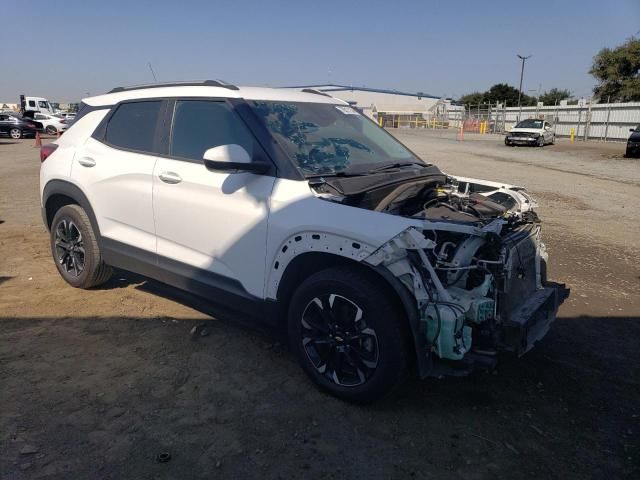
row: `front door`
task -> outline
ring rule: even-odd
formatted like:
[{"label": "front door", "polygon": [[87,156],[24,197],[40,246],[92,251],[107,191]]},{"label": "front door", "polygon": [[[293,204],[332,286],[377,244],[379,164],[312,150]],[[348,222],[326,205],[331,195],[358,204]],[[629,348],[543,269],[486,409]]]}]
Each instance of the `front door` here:
[{"label": "front door", "polygon": [[264,298],[265,257],[269,208],[268,200],[274,185],[274,177],[249,173],[233,173],[207,170],[203,161],[203,154],[207,149],[221,145],[236,144],[244,147],[252,158],[262,153],[253,136],[231,105],[223,101],[203,100],[179,100],[174,103],[173,121],[170,136],[168,158],[159,158],[155,166],[153,177],[153,199],[157,241],[158,261],[162,269],[191,281],[240,294]]}]

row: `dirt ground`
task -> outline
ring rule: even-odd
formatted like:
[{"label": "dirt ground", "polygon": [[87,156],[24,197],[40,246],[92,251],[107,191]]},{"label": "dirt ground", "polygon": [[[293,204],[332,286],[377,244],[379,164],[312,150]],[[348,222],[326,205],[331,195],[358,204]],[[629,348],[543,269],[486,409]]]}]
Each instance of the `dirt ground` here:
[{"label": "dirt ground", "polygon": [[[503,357],[497,371],[458,378],[411,380],[394,396],[369,407],[355,407],[318,392],[278,341],[231,318],[212,319],[205,304],[175,290],[121,271],[105,286],[88,292],[72,289],[58,276],[50,256],[47,235],[41,221],[38,196],[39,158],[32,140],[0,140],[0,479],[22,479],[353,478],[513,479],[526,478],[640,478],[640,209],[640,160],[621,159],[623,144],[559,144],[542,148],[508,148],[500,137],[467,135],[463,142],[446,132],[400,131],[392,132],[424,158],[450,173],[523,185],[538,198],[550,255],[550,278],[567,283],[573,290],[549,335],[522,359]],[[192,341],[189,331],[202,320],[209,324],[210,335]],[[163,451],[172,456],[165,464],[155,459]]]}]

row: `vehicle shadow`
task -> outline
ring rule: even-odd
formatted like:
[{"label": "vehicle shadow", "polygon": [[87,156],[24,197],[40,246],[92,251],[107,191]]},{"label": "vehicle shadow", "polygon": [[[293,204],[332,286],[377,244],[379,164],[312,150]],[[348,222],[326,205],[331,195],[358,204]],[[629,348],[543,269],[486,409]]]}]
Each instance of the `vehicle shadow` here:
[{"label": "vehicle shadow", "polygon": [[[637,445],[630,431],[640,408],[640,352],[635,346],[640,334],[639,317],[561,317],[546,338],[523,358],[502,358],[496,373],[477,372],[466,378],[411,380],[389,397],[369,406],[352,406],[318,391],[305,377],[289,354],[258,336],[236,327],[235,322],[211,322],[209,335],[191,342],[189,333],[197,318],[180,320],[127,317],[60,318],[0,318],[3,366],[3,395],[0,400],[7,429],[21,424],[22,399],[29,398],[29,424],[20,433],[37,445],[47,445],[47,462],[64,461],[71,453],[77,460],[75,468],[97,468],[87,449],[102,449],[110,472],[132,467],[137,474],[150,467],[140,458],[152,458],[159,450],[172,452],[171,469],[191,468],[208,472],[223,457],[227,473],[240,471],[248,455],[254,463],[262,455],[278,457],[278,466],[285,469],[291,451],[301,452],[310,468],[343,462],[340,452],[347,448],[355,458],[369,458],[375,464],[391,450],[394,458],[433,470],[456,461],[482,471],[487,462],[534,472],[543,466],[568,479],[575,472],[595,472],[594,479],[609,471],[619,475],[634,466],[622,460],[637,453]],[[21,442],[7,442],[6,456],[19,457]],[[215,444],[212,463],[203,465],[202,452]],[[151,281],[146,286],[159,295],[168,293]],[[56,405],[56,415],[51,415],[49,405]],[[61,431],[66,441],[58,440]],[[230,441],[233,449],[223,446]]]}]

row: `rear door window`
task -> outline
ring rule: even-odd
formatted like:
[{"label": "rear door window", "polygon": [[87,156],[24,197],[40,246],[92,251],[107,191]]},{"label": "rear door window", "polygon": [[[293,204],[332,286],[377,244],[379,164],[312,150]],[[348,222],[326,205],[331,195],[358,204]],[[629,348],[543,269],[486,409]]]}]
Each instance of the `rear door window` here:
[{"label": "rear door window", "polygon": [[143,102],[130,102],[121,104],[108,121],[104,138],[107,143],[115,147],[149,153],[154,153],[154,140],[162,101],[145,101]]},{"label": "rear door window", "polygon": [[170,152],[172,156],[193,160],[202,161],[203,155],[207,149],[222,145],[237,144],[245,148],[252,158],[255,150],[253,136],[237,114],[224,102],[193,100],[176,101],[170,147]]}]

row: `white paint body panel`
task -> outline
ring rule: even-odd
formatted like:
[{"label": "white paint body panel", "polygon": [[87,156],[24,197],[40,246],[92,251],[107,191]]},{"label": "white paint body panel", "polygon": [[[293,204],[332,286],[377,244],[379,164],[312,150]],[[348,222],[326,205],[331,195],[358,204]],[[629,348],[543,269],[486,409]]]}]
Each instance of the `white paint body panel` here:
[{"label": "white paint body panel", "polygon": [[236,90],[221,87],[207,86],[169,86],[155,88],[134,90],[112,93],[83,99],[82,102],[91,106],[112,105],[124,100],[163,97],[182,97],[243,98],[249,100],[278,100],[295,102],[323,103],[345,105],[349,104],[342,100],[328,96],[321,95],[293,90],[255,87],[240,87]]},{"label": "white paint body panel", "polygon": [[[81,146],[77,147],[71,173],[74,182],[81,187],[93,208],[102,236],[151,252],[156,252],[155,228],[153,218],[152,195],[152,174],[157,157],[149,155],[118,150],[90,138]],[[90,167],[81,165],[82,160],[93,160],[96,166]]]},{"label": "white paint body panel", "polygon": [[[311,251],[323,251],[359,260],[363,259],[392,238],[411,226],[423,226],[424,222],[416,220],[339,204],[317,198],[312,192],[307,182],[282,179],[277,178],[270,201],[269,235],[267,241],[267,285],[266,294],[267,298],[276,298],[278,283],[289,261],[299,254]],[[312,242],[310,238],[314,234],[321,235],[320,242]],[[360,245],[356,250],[351,246],[354,242]],[[299,242],[295,240],[296,235],[303,237]],[[286,252],[281,251],[286,244],[288,247]],[[279,263],[277,271],[274,267],[276,262]]]},{"label": "white paint body panel", "polygon": [[[238,280],[249,293],[260,298],[264,297],[265,251],[267,240],[268,201],[275,181],[273,177],[242,173],[233,174],[206,170],[204,164],[161,158],[157,162],[153,177],[153,193],[158,255],[232,279]],[[176,173],[181,180],[174,184],[165,183],[159,178],[162,173]]]}]

